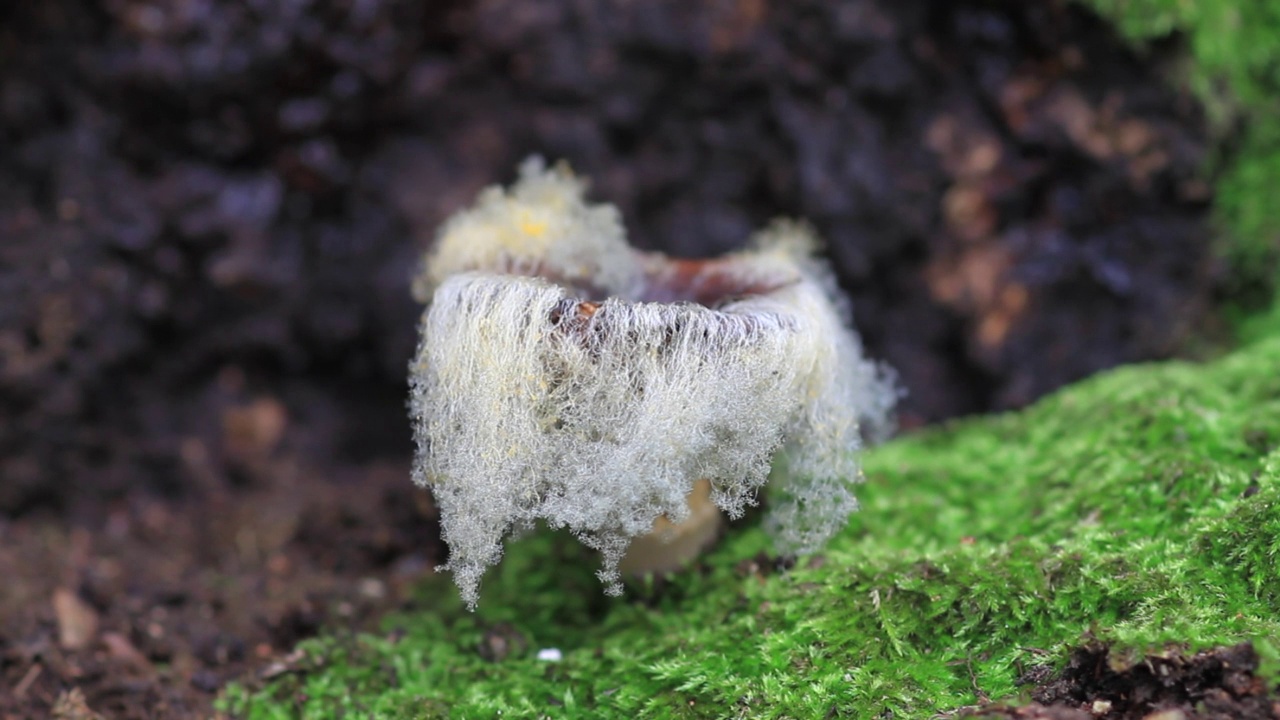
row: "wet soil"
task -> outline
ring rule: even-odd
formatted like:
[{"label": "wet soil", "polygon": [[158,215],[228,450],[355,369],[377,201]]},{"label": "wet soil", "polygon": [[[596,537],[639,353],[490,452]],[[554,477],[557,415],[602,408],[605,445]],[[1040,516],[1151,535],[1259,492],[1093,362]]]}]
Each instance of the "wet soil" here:
[{"label": "wet soil", "polygon": [[101,506],[104,515],[65,520],[40,514],[0,523],[0,678],[0,718],[41,718],[58,704],[77,704],[107,718],[182,718],[210,716],[213,695],[228,681],[271,677],[298,641],[316,634],[323,625],[338,631],[373,630],[379,615],[408,601],[412,585],[443,558],[437,526],[423,497],[404,482],[405,466],[374,466],[358,474],[326,479],[290,461],[273,465],[279,481],[267,487],[204,493],[179,501],[134,495]]},{"label": "wet soil", "polygon": [[594,197],[619,204],[636,244],[692,257],[725,252],[779,213],[809,218],[823,236],[870,352],[898,368],[905,387],[903,426],[1016,406],[1106,366],[1175,354],[1206,325],[1222,279],[1208,240],[1204,121],[1194,101],[1164,81],[1176,37],[1138,57],[1083,8],[1070,3],[708,0],[699,2],[313,0],[293,3],[51,0],[0,5],[0,578],[0,718],[40,716],[60,698],[114,717],[183,717],[208,711],[210,695],[229,677],[258,670],[322,623],[356,626],[397,601],[401,584],[442,558],[428,500],[408,486],[409,428],[404,416],[405,374],[418,312],[407,291],[412,267],[440,220],[534,152],[565,159],[594,180]]},{"label": "wet soil", "polygon": [[1129,664],[1112,657],[1105,647],[1091,646],[1078,649],[1066,669],[1057,675],[1049,668],[1031,668],[1024,679],[1029,683],[1038,683],[1032,694],[1034,702],[1018,708],[991,708],[965,716],[995,719],[1048,720],[1274,720],[1280,717],[1280,695],[1255,675],[1259,662],[1258,654],[1248,643],[1187,656],[1174,650]]}]

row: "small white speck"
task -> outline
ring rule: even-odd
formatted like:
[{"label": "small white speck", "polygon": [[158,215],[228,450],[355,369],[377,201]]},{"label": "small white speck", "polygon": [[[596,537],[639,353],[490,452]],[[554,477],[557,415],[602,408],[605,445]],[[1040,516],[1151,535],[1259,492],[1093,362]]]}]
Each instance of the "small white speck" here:
[{"label": "small white speck", "polygon": [[548,662],[558,662],[562,660],[562,653],[560,649],[556,648],[543,648],[538,651],[537,656],[537,660]]}]

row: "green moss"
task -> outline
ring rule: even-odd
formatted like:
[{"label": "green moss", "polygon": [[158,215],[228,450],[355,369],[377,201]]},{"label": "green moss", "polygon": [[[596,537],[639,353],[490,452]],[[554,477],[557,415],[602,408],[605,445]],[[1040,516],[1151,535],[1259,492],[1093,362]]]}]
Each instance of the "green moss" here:
[{"label": "green moss", "polygon": [[[501,567],[486,580],[478,614],[464,612],[447,578],[434,578],[422,588],[417,609],[386,619],[387,636],[332,636],[304,644],[304,667],[254,692],[233,687],[222,700],[231,713],[254,718],[372,716],[393,718],[476,717],[871,717],[890,710],[898,717],[920,717],[989,699],[1017,699],[1019,674],[1033,666],[1063,664],[1071,647],[1094,637],[1134,654],[1176,644],[1196,649],[1245,640],[1257,643],[1275,677],[1280,629],[1280,415],[1280,340],[1263,341],[1209,366],[1174,363],[1123,368],[1070,388],[1021,413],[969,421],[891,443],[868,454],[862,509],[821,557],[803,558],[792,572],[757,574],[740,567],[768,545],[757,528],[737,528],[697,569],[616,600],[602,596],[594,576],[595,560],[563,536],[547,533],[513,544]],[[528,649],[499,662],[485,661],[477,650],[487,629],[507,622],[528,640]],[[563,650],[562,663],[539,662],[534,653],[545,646]]]},{"label": "green moss", "polygon": [[1185,38],[1190,60],[1181,77],[1204,103],[1217,147],[1208,173],[1215,178],[1215,209],[1231,278],[1228,309],[1242,338],[1248,341],[1280,332],[1280,306],[1275,293],[1280,275],[1280,204],[1274,201],[1275,188],[1280,187],[1280,5],[1268,2],[1240,2],[1236,0],[1083,0],[1116,23],[1123,33],[1140,45],[1176,34]]}]

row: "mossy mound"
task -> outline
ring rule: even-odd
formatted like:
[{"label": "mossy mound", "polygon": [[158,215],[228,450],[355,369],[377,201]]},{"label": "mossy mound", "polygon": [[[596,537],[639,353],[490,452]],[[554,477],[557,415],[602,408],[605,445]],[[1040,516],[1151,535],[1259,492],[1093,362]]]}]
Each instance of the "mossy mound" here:
[{"label": "mossy mound", "polygon": [[[595,561],[564,536],[543,534],[513,544],[503,564],[484,584],[479,612],[466,613],[446,577],[424,586],[419,609],[386,619],[386,636],[329,637],[303,644],[304,660],[261,690],[230,689],[223,702],[229,712],[253,718],[370,716],[385,717],[876,717],[920,717],[990,700],[1017,699],[1020,678],[1032,668],[1061,667],[1073,647],[1096,639],[1124,655],[1177,646],[1193,650],[1251,640],[1262,655],[1267,680],[1276,679],[1280,648],[1280,404],[1280,341],[1270,339],[1208,365],[1169,363],[1122,368],[1069,388],[1020,413],[966,421],[891,443],[868,454],[862,509],[820,557],[804,557],[786,573],[759,559],[768,542],[757,528],[736,529],[696,569],[617,599],[605,598],[593,576]],[[560,662],[539,661],[535,652],[553,646],[563,652]]]}]

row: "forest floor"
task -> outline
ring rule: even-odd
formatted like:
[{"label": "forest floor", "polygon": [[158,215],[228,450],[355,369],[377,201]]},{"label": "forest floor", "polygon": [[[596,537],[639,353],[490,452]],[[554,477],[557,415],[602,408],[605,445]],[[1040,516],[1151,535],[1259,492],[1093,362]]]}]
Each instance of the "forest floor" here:
[{"label": "forest floor", "polygon": [[[819,555],[777,558],[754,518],[735,525],[716,548],[686,572],[630,587],[623,598],[605,598],[594,573],[598,561],[569,537],[545,532],[511,543],[501,564],[484,579],[478,611],[466,612],[446,575],[422,582],[412,611],[391,613],[373,635],[334,631],[300,645],[287,674],[232,687],[226,708],[251,717],[638,717],[715,718],[980,716],[1022,718],[1276,718],[1280,672],[1280,552],[1280,340],[1272,338],[1208,364],[1168,362],[1115,369],[1056,393],[1021,412],[959,421],[892,441],[866,453],[862,508]],[[555,647],[560,659],[547,662],[538,651]]]},{"label": "forest floor", "polygon": [[[419,311],[407,292],[413,266],[440,221],[534,152],[565,158],[595,182],[593,198],[618,204],[638,246],[692,256],[724,252],[777,214],[808,218],[821,234],[870,353],[896,367],[909,391],[900,418],[912,432],[957,417],[1015,409],[1107,367],[1204,351],[1227,336],[1223,300],[1260,303],[1275,259],[1264,247],[1232,257],[1215,238],[1214,203],[1258,224],[1256,187],[1271,188],[1266,145],[1215,142],[1239,118],[1201,102],[1178,78],[1187,46],[1219,48],[1166,32],[1186,19],[1148,13],[1128,33],[1152,39],[1140,53],[1080,3],[827,1],[662,3],[492,2],[230,3],[60,0],[0,4],[0,652],[0,719],[208,717],[217,699],[287,714],[323,691],[335,656],[297,643],[401,663],[406,685],[423,648],[403,639],[448,637],[436,650],[486,674],[499,645],[533,648],[535,635],[512,617],[456,615],[450,588],[430,570],[445,557],[430,498],[410,485],[405,376]],[[691,578],[604,602],[589,573],[569,578],[579,599],[564,602],[564,581],[516,585],[579,652],[627,652],[580,622],[631,618],[661,628],[655,609],[740,582],[756,613],[787,613],[782,598],[819,567],[778,575],[759,534],[740,526]],[[1253,709],[1266,705],[1239,632],[1201,637],[1234,646],[1216,651],[1186,635],[1186,651],[1146,662],[1187,708],[1221,690]],[[1128,706],[1105,688],[1154,686],[1151,676],[1100,662],[1101,651],[1079,636],[1080,655],[1053,649],[1065,675],[1027,676],[1045,704],[1103,697],[1115,718]],[[937,681],[910,677],[902,701],[944,710],[1008,696],[1011,669],[990,669],[993,684],[958,691],[950,664]],[[1217,186],[1205,168],[1222,153],[1240,152],[1250,170]],[[541,713],[587,701],[548,684],[527,700]],[[928,433],[878,451],[880,477],[895,483],[892,457],[943,436]],[[848,541],[876,518],[876,475]],[[560,541],[531,543],[527,558],[576,552]],[[1241,427],[1255,461],[1275,436]],[[881,583],[856,577],[858,608]],[[688,662],[669,671],[695,684],[701,671]],[[994,656],[967,659],[981,679]],[[1041,666],[1034,650],[1007,661]],[[1260,39],[1246,56],[1269,58]]]}]

